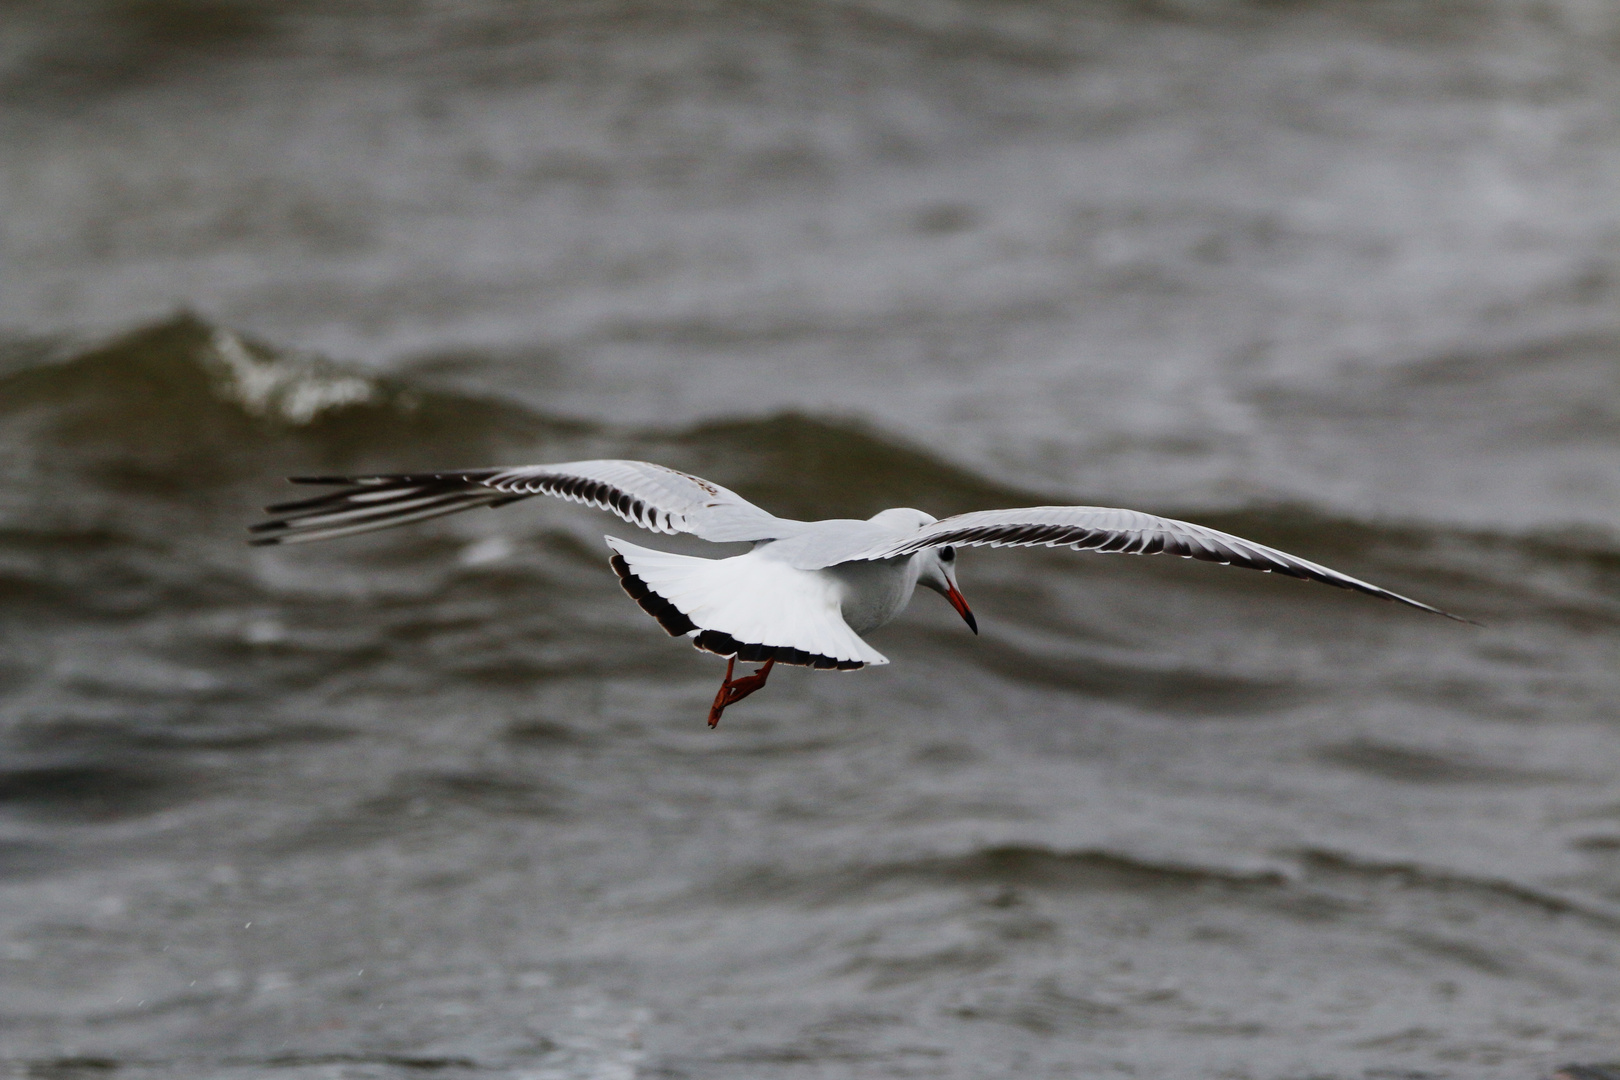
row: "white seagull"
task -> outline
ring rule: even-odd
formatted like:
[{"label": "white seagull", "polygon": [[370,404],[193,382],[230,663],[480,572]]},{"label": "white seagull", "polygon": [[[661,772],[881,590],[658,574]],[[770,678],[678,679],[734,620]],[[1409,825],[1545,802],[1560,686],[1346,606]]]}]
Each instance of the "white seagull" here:
[{"label": "white seagull", "polygon": [[[628,459],[394,475],[294,477],[293,483],[341,486],[332,493],[266,507],[273,519],[251,527],[255,545],[297,543],[348,536],[479,507],[496,507],[541,494],[601,508],[654,533],[688,533],[711,542],[752,542],[751,551],[714,560],[647,549],[607,535],[611,564],[626,592],[671,635],[692,637],[694,647],[728,658],[727,672],[707,719],[712,729],[726,708],[762,687],[775,663],[845,671],[889,662],[861,637],[897,617],[919,585],[944,595],[976,634],[976,620],[956,584],[957,547],[1042,546],[1127,554],[1166,553],[1271,572],[1349,589],[1465,622],[1461,617],[1274,549],[1199,525],[1126,509],[1062,506],[976,511],[938,519],[920,510],[894,507],[865,520],[837,519],[807,522],[776,517],[722,486],[662,465]],[[732,678],[738,660],[764,664],[751,675]]]}]

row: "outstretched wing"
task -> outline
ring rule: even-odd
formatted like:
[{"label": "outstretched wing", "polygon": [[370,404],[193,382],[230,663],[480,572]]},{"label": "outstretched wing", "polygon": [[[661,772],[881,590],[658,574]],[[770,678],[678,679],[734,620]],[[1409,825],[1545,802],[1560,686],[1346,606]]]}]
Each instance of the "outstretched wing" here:
[{"label": "outstretched wing", "polygon": [[689,533],[714,542],[761,540],[780,537],[799,523],[779,519],[723,487],[664,466],[633,460],[597,460],[558,464],[392,475],[293,477],[293,483],[338,485],[341,489],[315,497],[266,507],[272,519],[251,527],[251,544],[262,545],[316,541],[371,531],[484,506],[492,507],[543,494],[608,510],[628,522],[659,533]]},{"label": "outstretched wing", "polygon": [[1131,510],[1093,507],[1035,507],[972,512],[942,519],[909,536],[851,554],[841,561],[877,560],[912,554],[926,548],[945,546],[1067,546],[1077,550],[1132,554],[1165,553],[1306,579],[1400,603],[1462,622],[1469,620],[1289,554],[1203,526]]}]

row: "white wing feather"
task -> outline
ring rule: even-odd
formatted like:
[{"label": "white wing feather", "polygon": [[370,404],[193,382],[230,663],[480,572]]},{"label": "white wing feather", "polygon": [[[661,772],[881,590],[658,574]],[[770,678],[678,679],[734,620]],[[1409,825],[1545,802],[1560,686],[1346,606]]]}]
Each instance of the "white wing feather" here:
[{"label": "white wing feather", "polygon": [[1131,554],[1163,553],[1245,567],[1314,581],[1400,603],[1463,622],[1472,621],[1264,545],[1200,525],[1126,509],[1050,506],[970,512],[938,520],[907,536],[853,550],[828,563],[888,559],[935,547],[1065,546],[1075,550]]},{"label": "white wing feather", "polygon": [[777,518],[724,487],[664,466],[641,461],[608,459],[554,464],[393,475],[298,477],[296,483],[340,485],[340,490],[309,499],[266,507],[273,519],[252,527],[255,545],[306,542],[367,532],[483,506],[496,506],[538,495],[547,495],[608,510],[628,522],[659,533],[689,533],[714,542],[769,540],[790,534],[802,524]]}]

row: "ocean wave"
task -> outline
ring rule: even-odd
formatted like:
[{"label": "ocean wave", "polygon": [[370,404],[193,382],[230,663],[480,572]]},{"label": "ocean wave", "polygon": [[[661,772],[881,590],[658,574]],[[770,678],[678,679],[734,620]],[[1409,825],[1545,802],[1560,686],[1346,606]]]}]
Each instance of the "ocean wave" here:
[{"label": "ocean wave", "polygon": [[224,327],[215,327],[210,336],[210,348],[202,355],[217,371],[216,391],[220,397],[236,402],[251,416],[276,419],[295,426],[306,425],[325,412],[372,402],[382,394],[377,381],[345,372],[317,357],[302,355],[279,356],[250,348],[242,338]]},{"label": "ocean wave", "polygon": [[[663,461],[730,485],[777,514],[798,518],[863,517],[892,505],[915,505],[939,515],[982,507],[1049,504],[1067,499],[1003,485],[859,420],[788,413],[710,421],[677,429],[615,426],[546,414],[514,403],[398,376],[378,377],[326,359],[277,350],[194,316],[182,315],[63,357],[36,349],[41,361],[0,374],[0,456],[16,479],[0,496],[0,548],[16,556],[0,563],[0,589],[23,596],[37,588],[39,552],[77,547],[86,553],[146,550],[137,563],[163,559],[178,536],[233,551],[258,505],[280,497],[280,477],[301,472],[385,471],[619,456]],[[1198,521],[1430,597],[1439,591],[1424,581],[1444,580],[1449,605],[1479,613],[1544,608],[1588,621],[1616,619],[1612,597],[1620,551],[1607,534],[1513,536],[1348,519],[1294,503],[1194,515]],[[1072,683],[1070,656],[1041,657],[1020,649],[1015,663]],[[1249,574],[1179,573],[1175,578],[1196,589],[1241,590]],[[486,573],[514,549],[506,540],[467,554],[463,574]],[[1191,675],[1185,691],[1207,701],[1223,689]],[[1081,674],[1089,683],[1109,675],[1105,656]],[[1273,685],[1270,694],[1285,704],[1291,688]],[[1174,572],[1160,559],[1151,577]],[[1238,696],[1251,700],[1256,687],[1243,685]]]},{"label": "ocean wave", "polygon": [[1307,847],[1292,853],[1300,868],[1300,881],[1318,887],[1392,884],[1419,892],[1444,895],[1466,893],[1476,901],[1487,900],[1535,910],[1546,916],[1573,916],[1611,928],[1620,927],[1620,908],[1505,878],[1479,876],[1414,861],[1370,858],[1327,848]]},{"label": "ocean wave", "polygon": [[1123,892],[1177,896],[1222,894],[1309,920],[1340,918],[1389,901],[1392,885],[1423,903],[1454,898],[1477,911],[1494,905],[1543,918],[1576,918],[1608,929],[1620,925],[1620,909],[1600,901],[1502,877],[1479,876],[1423,862],[1367,858],[1324,847],[1305,847],[1278,853],[1273,864],[1248,867],[1175,860],[1113,848],[1091,847],[1067,849],[1038,844],[1006,843],[952,853],[838,867],[818,866],[790,874],[775,866],[737,869],[702,887],[721,902],[743,904],[794,902],[815,906],[868,904],[875,898],[938,889],[966,889],[996,907],[1014,906],[1027,894],[1064,895],[1104,892]]},{"label": "ocean wave", "polygon": [[64,358],[0,374],[0,457],[16,480],[0,496],[0,513],[13,527],[127,534],[134,520],[145,522],[138,535],[175,530],[174,508],[186,507],[192,531],[230,514],[245,515],[251,505],[238,503],[243,486],[267,486],[288,473],[482,461],[512,455],[512,447],[539,448],[580,426],[550,420],[497,401],[416,389],[302,354],[284,354],[187,314],[130,332]]},{"label": "ocean wave", "polygon": [[717,896],[736,903],[774,902],[788,897],[815,904],[868,902],[873,895],[922,888],[966,888],[996,891],[1031,890],[1054,892],[1186,890],[1200,888],[1251,890],[1282,888],[1290,882],[1289,876],[1277,869],[1254,870],[1158,860],[1116,850],[1096,848],[1061,850],[1039,845],[1009,844],[983,847],[955,854],[916,857],[852,867],[807,869],[803,874],[788,874],[776,868],[751,868],[726,875],[714,888]]}]

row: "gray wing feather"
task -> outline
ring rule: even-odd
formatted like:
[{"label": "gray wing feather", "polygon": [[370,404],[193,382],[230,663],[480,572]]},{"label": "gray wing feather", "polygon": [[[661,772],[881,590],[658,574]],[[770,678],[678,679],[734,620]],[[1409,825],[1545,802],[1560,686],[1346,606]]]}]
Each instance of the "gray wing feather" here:
[{"label": "gray wing feather", "polygon": [[664,466],[646,462],[610,459],[557,464],[390,475],[292,477],[294,483],[335,485],[340,489],[313,498],[267,506],[271,519],[252,527],[251,543],[259,545],[307,542],[367,532],[479,507],[501,505],[542,494],[607,510],[628,522],[658,533],[689,533],[714,542],[773,539],[791,532],[799,523],[779,519],[723,487]]},{"label": "gray wing feather", "polygon": [[1289,554],[1208,527],[1131,510],[1094,507],[1035,507],[973,512],[942,519],[910,535],[845,555],[840,561],[882,560],[941,546],[1065,546],[1077,550],[1131,554],[1168,554],[1260,570],[1353,590],[1465,622],[1469,620]]}]

